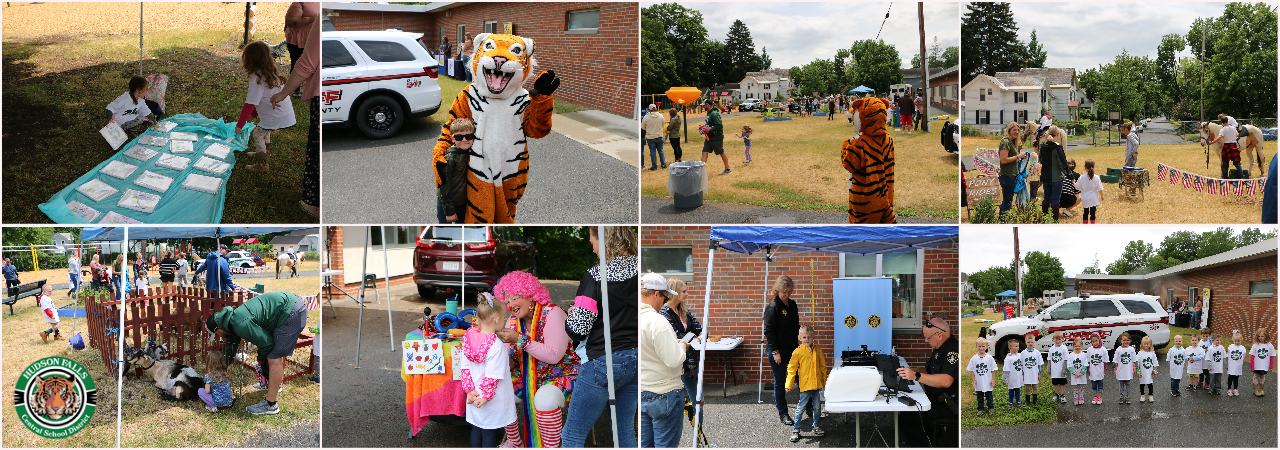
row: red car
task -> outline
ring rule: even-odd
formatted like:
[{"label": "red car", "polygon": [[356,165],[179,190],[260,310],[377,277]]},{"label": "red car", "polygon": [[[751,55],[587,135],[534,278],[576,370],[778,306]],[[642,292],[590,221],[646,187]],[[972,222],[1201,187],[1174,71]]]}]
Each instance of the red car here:
[{"label": "red car", "polygon": [[[418,237],[414,257],[414,279],[420,296],[432,300],[439,289],[456,289],[466,285],[468,299],[480,291],[487,291],[506,273],[517,270],[537,273],[537,252],[532,238],[526,238],[517,226],[469,226],[465,227],[447,226],[427,226]],[[462,256],[465,246],[465,262]]]}]

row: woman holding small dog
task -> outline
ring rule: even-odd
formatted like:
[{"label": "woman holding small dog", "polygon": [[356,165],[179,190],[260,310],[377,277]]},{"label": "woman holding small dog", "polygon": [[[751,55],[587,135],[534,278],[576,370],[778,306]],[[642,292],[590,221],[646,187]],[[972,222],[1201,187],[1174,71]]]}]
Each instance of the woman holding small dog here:
[{"label": "woman holding small dog", "polygon": [[235,358],[241,339],[258,346],[257,358],[268,382],[266,387],[261,384],[254,386],[260,390],[266,389],[266,399],[248,407],[247,411],[255,415],[280,413],[276,398],[283,380],[284,358],[292,354],[302,331],[306,325],[307,315],[306,301],[292,293],[284,292],[272,292],[257,296],[236,307],[225,307],[209,316],[205,323],[206,330],[216,339],[227,342],[222,353],[227,362]]}]

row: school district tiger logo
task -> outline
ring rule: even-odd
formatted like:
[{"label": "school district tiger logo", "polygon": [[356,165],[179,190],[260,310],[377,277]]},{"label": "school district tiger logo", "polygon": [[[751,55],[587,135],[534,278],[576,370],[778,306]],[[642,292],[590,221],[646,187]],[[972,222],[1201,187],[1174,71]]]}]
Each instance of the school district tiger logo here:
[{"label": "school district tiger logo", "polygon": [[74,435],[87,426],[96,410],[97,390],[92,378],[84,367],[75,361],[64,357],[53,356],[41,359],[33,363],[21,372],[14,390],[14,401],[19,420],[32,432],[44,438],[59,439]]},{"label": "school district tiger logo", "polygon": [[1152,359],[1148,358],[1144,358],[1141,362],[1141,367],[1144,369],[1148,370],[1152,369],[1153,365]]},{"label": "school district tiger logo", "polygon": [[1182,354],[1175,354],[1173,358],[1173,364],[1178,365],[1182,365],[1184,361],[1184,355]]},{"label": "school district tiger logo", "polygon": [[1213,361],[1214,362],[1222,362],[1222,356],[1221,352],[1216,352],[1216,351],[1212,353]]},{"label": "school district tiger logo", "polygon": [[882,322],[880,316],[876,315],[871,315],[867,321],[868,325],[873,328],[878,328]]},{"label": "school district tiger logo", "polygon": [[1262,359],[1266,359],[1270,357],[1269,354],[1269,350],[1266,348],[1257,348],[1256,352],[1257,356],[1257,358]]},{"label": "school district tiger logo", "polygon": [[1239,361],[1243,359],[1243,354],[1245,353],[1241,350],[1236,349],[1230,352],[1229,356],[1231,360],[1235,361]]},{"label": "school district tiger logo", "polygon": [[1060,353],[1054,352],[1056,353],[1051,353],[1050,358],[1053,363],[1058,363],[1062,362],[1064,356]]},{"label": "school district tiger logo", "polygon": [[844,320],[844,324],[847,328],[851,329],[856,327],[858,323],[857,318],[852,315],[848,315]]},{"label": "school district tiger logo", "polygon": [[1014,360],[1013,364],[1012,371],[1018,371],[1022,370],[1022,360],[1020,359],[1016,359],[1018,360]]},{"label": "school district tiger logo", "polygon": [[976,375],[980,377],[985,376],[990,372],[989,366],[985,363],[979,363],[975,365],[975,371]]},{"label": "school district tiger logo", "polygon": [[1102,358],[1103,360],[1102,355],[1098,354],[1094,354],[1089,356],[1089,361],[1090,365],[1099,365],[1103,363]]},{"label": "school district tiger logo", "polygon": [[1132,361],[1132,356],[1127,353],[1123,353],[1120,355],[1120,359],[1119,363],[1122,364],[1130,364]]}]

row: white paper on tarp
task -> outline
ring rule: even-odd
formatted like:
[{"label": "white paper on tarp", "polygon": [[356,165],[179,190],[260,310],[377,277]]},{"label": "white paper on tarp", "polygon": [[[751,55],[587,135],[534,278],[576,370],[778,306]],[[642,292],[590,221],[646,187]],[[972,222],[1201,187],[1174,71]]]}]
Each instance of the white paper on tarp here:
[{"label": "white paper on tarp", "polygon": [[438,339],[426,339],[424,340],[415,340],[403,341],[402,365],[405,374],[443,374],[445,369],[443,342]]},{"label": "white paper on tarp", "polygon": [[166,191],[173,182],[173,178],[155,173],[151,171],[144,171],[141,175],[134,180],[134,184],[162,193]]},{"label": "white paper on tarp", "polygon": [[97,218],[100,212],[80,202],[74,200],[67,203],[67,208],[74,214],[87,222],[92,223],[93,220]]},{"label": "white paper on tarp", "polygon": [[142,222],[109,210],[98,224],[142,224]]},{"label": "white paper on tarp", "polygon": [[198,140],[198,136],[194,133],[190,132],[174,132],[169,134],[170,139],[175,140],[179,140],[194,141]]},{"label": "white paper on tarp", "polygon": [[105,199],[115,194],[118,190],[96,178],[76,188],[77,191],[85,195],[96,202],[100,202]]},{"label": "white paper on tarp", "polygon": [[189,154],[194,152],[194,141],[178,140],[172,140],[170,146],[170,152],[177,154]]},{"label": "white paper on tarp", "polygon": [[215,143],[204,149],[204,155],[208,156],[212,156],[219,159],[225,159],[230,154],[232,150],[229,146],[219,143]]},{"label": "white paper on tarp", "polygon": [[147,161],[159,153],[155,150],[136,145],[122,153],[125,155],[141,161]]},{"label": "white paper on tarp", "polygon": [[168,121],[162,121],[157,123],[156,127],[159,131],[164,132],[169,132],[176,128],[178,124]]},{"label": "white paper on tarp", "polygon": [[158,136],[150,135],[145,135],[140,138],[138,142],[144,145],[146,145],[158,147],[162,147],[168,144],[169,140],[168,138]]},{"label": "white paper on tarp", "polygon": [[211,177],[193,173],[188,175],[184,181],[182,186],[189,189],[212,194],[216,194],[221,186],[222,178]]},{"label": "white paper on tarp", "polygon": [[143,192],[131,189],[127,189],[117,203],[118,206],[134,210],[145,213],[152,213],[161,199],[161,195]]},{"label": "white paper on tarp", "polygon": [[112,121],[99,131],[100,133],[114,149],[120,148],[123,144],[127,142],[127,135],[120,125]]},{"label": "white paper on tarp", "polygon": [[164,154],[157,160],[156,165],[162,167],[180,171],[186,169],[190,162],[190,158],[169,154]]},{"label": "white paper on tarp", "polygon": [[100,173],[121,179],[127,179],[138,167],[138,166],[115,160],[110,163],[100,171]]},{"label": "white paper on tarp", "polygon": [[217,174],[223,174],[232,165],[208,157],[202,156],[193,167],[206,172]]}]

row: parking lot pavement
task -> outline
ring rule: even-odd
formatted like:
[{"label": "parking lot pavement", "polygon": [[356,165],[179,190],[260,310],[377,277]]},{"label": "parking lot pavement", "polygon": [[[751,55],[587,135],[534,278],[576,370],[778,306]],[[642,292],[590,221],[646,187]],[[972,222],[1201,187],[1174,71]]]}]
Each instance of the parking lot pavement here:
[{"label": "parking lot pavement", "polygon": [[[322,199],[323,220],[327,223],[436,223],[434,173],[431,167],[432,151],[441,128],[421,120],[406,124],[399,136],[383,140],[368,140],[353,129],[325,130],[323,138]],[[516,222],[521,223],[633,223],[638,221],[637,205],[639,177],[636,167],[554,131],[543,139],[529,139],[530,159],[529,184],[517,210]]]}]

